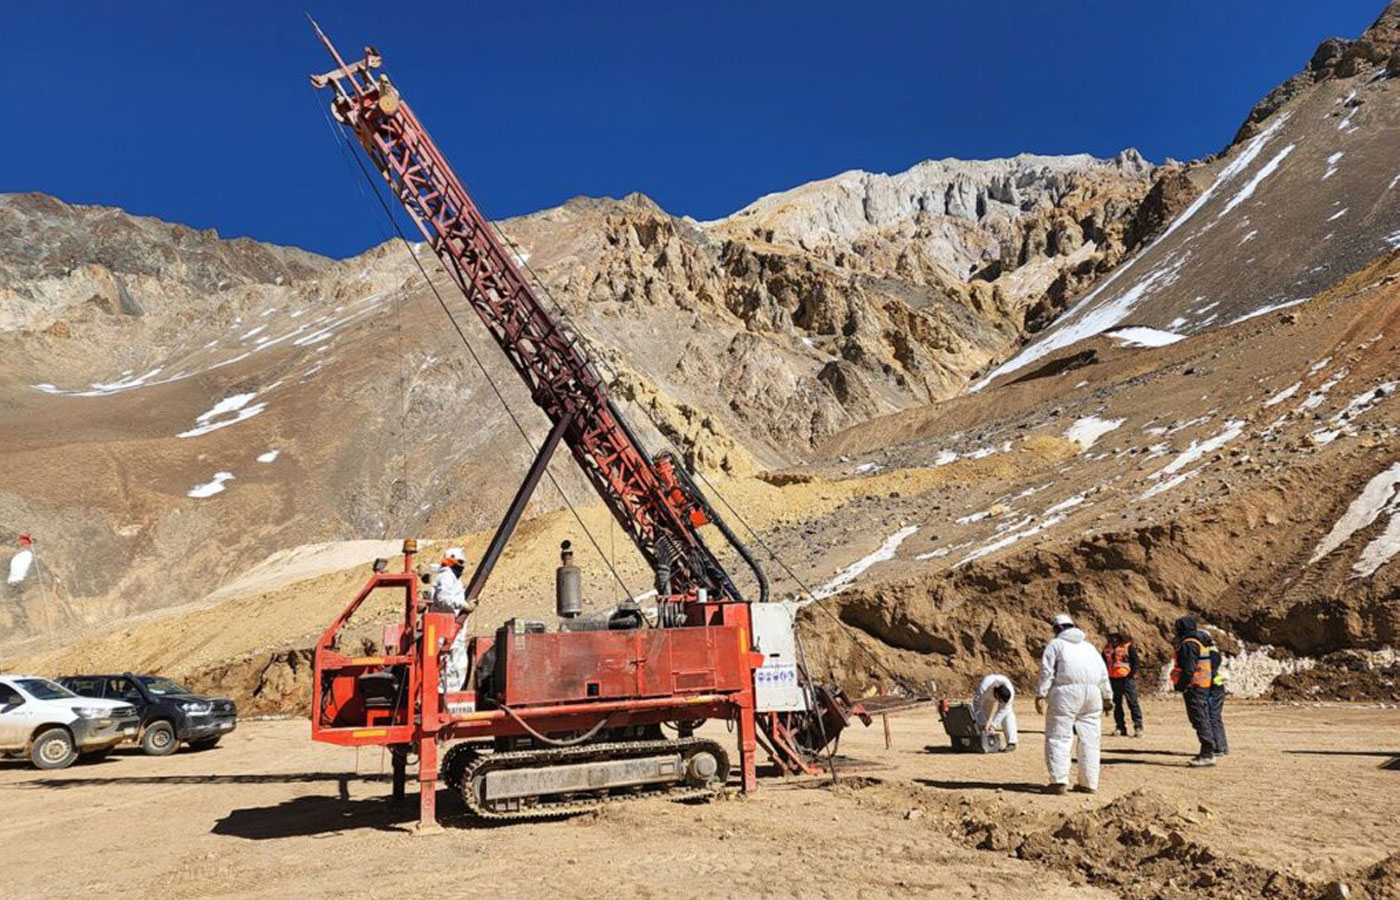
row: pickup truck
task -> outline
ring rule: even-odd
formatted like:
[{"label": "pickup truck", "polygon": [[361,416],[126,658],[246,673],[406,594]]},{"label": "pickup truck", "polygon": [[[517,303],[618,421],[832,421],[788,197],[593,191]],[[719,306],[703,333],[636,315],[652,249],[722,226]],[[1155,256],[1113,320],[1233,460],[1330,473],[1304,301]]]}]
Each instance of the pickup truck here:
[{"label": "pickup truck", "polygon": [[82,696],[119,701],[134,706],[140,718],[140,746],[147,755],[164,756],[175,752],[182,742],[195,750],[210,749],[236,727],[236,707],[233,700],[193,694],[169,678],[127,672],[122,674],[71,676],[58,679],[63,686]]},{"label": "pickup truck", "polygon": [[140,721],[135,707],[125,701],[82,697],[48,679],[23,675],[0,675],[0,754],[8,756],[27,756],[36,768],[49,770],[66,768],[78,759],[99,760],[120,743],[136,739]]}]

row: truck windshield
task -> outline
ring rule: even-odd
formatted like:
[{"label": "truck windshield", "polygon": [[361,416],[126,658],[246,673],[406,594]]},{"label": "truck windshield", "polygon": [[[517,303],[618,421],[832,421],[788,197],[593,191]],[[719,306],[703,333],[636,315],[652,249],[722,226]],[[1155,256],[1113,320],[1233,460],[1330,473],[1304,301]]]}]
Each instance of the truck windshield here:
[{"label": "truck windshield", "polygon": [[78,696],[59,685],[46,679],[34,678],[16,680],[16,684],[32,697],[39,700],[57,700],[77,697]]},{"label": "truck windshield", "polygon": [[150,693],[157,695],[180,695],[190,693],[185,688],[166,678],[149,676],[143,676],[138,679]]}]

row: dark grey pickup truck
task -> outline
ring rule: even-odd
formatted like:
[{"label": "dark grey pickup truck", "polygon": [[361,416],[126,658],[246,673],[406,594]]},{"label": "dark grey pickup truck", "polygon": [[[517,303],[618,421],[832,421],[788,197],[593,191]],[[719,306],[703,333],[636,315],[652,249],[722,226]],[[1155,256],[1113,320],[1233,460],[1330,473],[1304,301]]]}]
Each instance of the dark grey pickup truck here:
[{"label": "dark grey pickup truck", "polygon": [[191,749],[202,750],[214,747],[222,737],[236,729],[237,711],[233,700],[193,694],[169,678],[128,673],[117,675],[96,675],[68,676],[58,680],[63,686],[81,696],[116,700],[133,705],[141,716],[140,744],[145,754],[161,756],[173,753],[185,742]]}]

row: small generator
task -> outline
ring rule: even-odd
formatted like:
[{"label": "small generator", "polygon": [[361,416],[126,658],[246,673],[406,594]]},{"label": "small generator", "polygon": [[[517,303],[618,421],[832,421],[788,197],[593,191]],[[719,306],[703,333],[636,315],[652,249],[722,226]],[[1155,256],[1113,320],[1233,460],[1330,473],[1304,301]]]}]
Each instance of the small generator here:
[{"label": "small generator", "polygon": [[945,699],[939,708],[940,718],[955,751],[973,753],[996,753],[1004,750],[1001,733],[985,734],[978,729],[975,715],[970,703],[949,704]]}]

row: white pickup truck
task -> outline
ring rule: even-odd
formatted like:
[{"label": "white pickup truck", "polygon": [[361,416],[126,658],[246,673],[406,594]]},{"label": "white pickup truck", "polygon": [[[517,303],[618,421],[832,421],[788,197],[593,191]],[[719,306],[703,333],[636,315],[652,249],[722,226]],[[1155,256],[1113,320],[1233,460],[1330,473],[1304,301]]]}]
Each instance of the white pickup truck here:
[{"label": "white pickup truck", "polygon": [[99,760],[122,742],[136,740],[140,724],[139,715],[131,704],[118,701],[82,697],[48,679],[22,675],[0,675],[0,755],[25,756],[39,769],[63,769],[79,758]]}]

